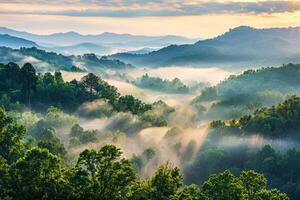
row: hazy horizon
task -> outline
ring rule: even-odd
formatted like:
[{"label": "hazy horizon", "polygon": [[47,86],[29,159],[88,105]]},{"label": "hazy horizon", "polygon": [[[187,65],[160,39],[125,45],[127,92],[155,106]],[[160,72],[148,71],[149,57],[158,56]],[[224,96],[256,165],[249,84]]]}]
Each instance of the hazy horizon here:
[{"label": "hazy horizon", "polygon": [[190,38],[210,38],[218,35],[232,28],[242,25],[246,25],[259,28],[300,26],[299,15],[300,17],[300,1],[268,1],[262,0],[256,1],[252,0],[242,1],[200,1],[194,0],[176,1],[97,1],[93,0],[73,1],[54,1],[36,0],[12,1],[2,0],[0,4],[1,9],[0,14],[0,26],[30,32],[37,34],[49,34],[59,32],[65,32],[74,31],[83,34],[97,34],[105,32],[124,33],[139,35],[150,35],[154,36],[163,35],[178,35]]}]

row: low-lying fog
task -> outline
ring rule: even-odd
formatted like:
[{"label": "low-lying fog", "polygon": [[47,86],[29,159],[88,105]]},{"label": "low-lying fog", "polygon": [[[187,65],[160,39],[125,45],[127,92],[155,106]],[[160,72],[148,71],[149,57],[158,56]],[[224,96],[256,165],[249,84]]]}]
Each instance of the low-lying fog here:
[{"label": "low-lying fog", "polygon": [[[227,71],[223,69],[214,67],[210,68],[172,67],[163,67],[161,68],[149,69],[147,68],[130,70],[126,72],[126,75],[136,79],[147,73],[150,76],[155,77],[159,77],[163,79],[167,79],[171,80],[175,78],[179,78],[182,82],[189,86],[192,86],[200,82],[204,83],[208,83],[214,85],[218,83],[234,73]],[[155,91],[147,89],[140,88],[132,84],[125,80],[107,79],[103,79],[110,84],[118,88],[119,92],[123,95],[127,95],[130,94],[148,103],[152,103],[156,101],[161,100],[165,101],[168,105],[173,106],[184,103],[187,104],[196,96],[200,93],[177,94],[173,94]],[[85,72],[62,72],[65,81],[70,81],[74,79],[79,80],[88,73]]]}]

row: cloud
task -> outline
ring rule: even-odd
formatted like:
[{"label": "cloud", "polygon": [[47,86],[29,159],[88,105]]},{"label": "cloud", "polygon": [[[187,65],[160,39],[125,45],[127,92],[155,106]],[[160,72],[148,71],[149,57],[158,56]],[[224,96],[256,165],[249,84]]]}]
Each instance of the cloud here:
[{"label": "cloud", "polygon": [[[188,16],[209,14],[240,13],[247,13],[260,14],[265,13],[270,14],[274,13],[291,12],[300,11],[300,1],[243,1],[208,1],[186,0],[154,0],[150,1],[142,0],[75,0],[64,0],[60,1],[56,0],[51,1],[41,0],[31,0],[33,1],[25,0],[21,1],[13,0],[8,2],[0,1],[0,5],[2,3],[11,5],[15,3],[15,8],[2,6],[3,8],[0,13],[27,14],[57,15],[68,16],[80,16],[87,17],[85,16],[110,17],[134,17],[157,16]],[[24,4],[28,6],[19,6]]]}]

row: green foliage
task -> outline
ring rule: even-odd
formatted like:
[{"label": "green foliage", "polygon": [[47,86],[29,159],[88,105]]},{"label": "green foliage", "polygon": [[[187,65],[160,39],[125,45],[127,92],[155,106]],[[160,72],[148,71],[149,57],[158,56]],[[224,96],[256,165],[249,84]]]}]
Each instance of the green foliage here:
[{"label": "green foliage", "polygon": [[11,177],[14,177],[12,181],[13,195],[12,193],[13,199],[24,199],[28,200],[33,199],[60,199],[59,197],[61,194],[62,185],[62,181],[61,166],[59,158],[53,155],[46,150],[44,150],[37,148],[35,148],[30,150],[22,157],[15,163],[11,166]]},{"label": "green foliage", "polygon": [[[4,81],[0,83],[0,105],[2,105],[9,109],[16,109],[21,107],[17,104],[20,102],[27,105],[35,110],[44,111],[51,106],[54,106],[68,112],[74,112],[84,103],[98,99],[102,99],[108,102],[114,110],[125,112],[131,112],[134,114],[142,114],[151,109],[151,105],[144,103],[130,95],[120,97],[120,95],[115,87],[110,85],[99,77],[91,73],[83,77],[81,81],[74,80],[70,82],[64,82],[64,81],[60,72],[55,72],[54,75],[48,72],[43,75],[37,75],[33,66],[29,63],[26,63],[20,70],[17,64],[13,63],[9,63],[0,70],[0,77]],[[57,114],[58,112],[52,112]]]},{"label": "green foliage", "polygon": [[0,156],[2,157],[10,163],[14,162],[23,152],[24,150],[24,146],[22,142],[22,139],[26,133],[26,131],[25,127],[15,122],[14,122],[12,118],[7,116],[6,112],[1,108],[0,109]]},{"label": "green foliage", "polygon": [[181,79],[175,78],[171,81],[167,79],[164,80],[158,77],[150,77],[147,73],[140,78],[135,83],[137,86],[150,89],[155,90],[172,93],[185,93],[189,92],[189,88],[180,80]]},{"label": "green foliage", "polygon": [[242,183],[242,185],[244,188],[243,195],[243,199],[253,200],[258,199],[259,193],[263,190],[265,191],[267,185],[267,181],[264,175],[258,173],[252,170],[248,171],[242,171],[240,176],[239,178]]},{"label": "green foliage", "polygon": [[209,198],[204,194],[203,193],[197,185],[191,184],[193,185],[185,186],[182,191],[179,191],[169,199],[173,200],[208,200]]},{"label": "green foliage", "polygon": [[182,185],[182,177],[179,172],[179,169],[175,167],[175,168],[168,164],[165,165],[161,166],[157,169],[157,170],[154,176],[149,179],[150,180],[141,181],[141,180],[136,182],[130,187],[128,192],[127,193],[127,198],[130,199],[144,199],[159,200],[170,199],[173,195],[177,194],[177,193]]},{"label": "green foliage", "polygon": [[269,190],[263,190],[259,192],[257,199],[260,200],[289,200],[289,197],[285,194],[281,193],[276,189],[273,189]]},{"label": "green foliage", "polygon": [[165,102],[161,101],[157,101],[152,104],[152,109],[149,110],[145,112],[141,115],[141,119],[142,121],[147,122],[154,126],[162,127],[163,126],[167,126],[169,118],[169,117],[175,110],[175,109],[167,105]]},{"label": "green foliage", "polygon": [[152,107],[151,105],[143,103],[143,102],[138,99],[137,99],[131,95],[124,95],[126,96],[121,96],[118,100],[114,105],[115,109],[120,112],[127,112],[129,111],[134,114],[141,114],[151,109]]},{"label": "green foliage", "polygon": [[78,124],[76,124],[71,128],[70,137],[76,138],[78,140],[73,140],[70,145],[72,148],[72,146],[76,145],[76,141],[80,142],[78,143],[80,144],[84,144],[90,142],[95,142],[99,139],[97,139],[96,131],[92,131],[90,130],[84,131],[84,129]]},{"label": "green foliage", "polygon": [[237,120],[232,120],[225,126],[225,122],[219,121],[215,121],[210,124],[214,128],[218,128],[218,132],[222,132],[228,134],[245,134],[260,133],[267,137],[277,137],[284,138],[288,136],[291,136],[298,139],[297,129],[298,131],[300,128],[300,97],[292,96],[284,102],[270,108],[265,108],[265,107],[255,111],[253,115],[246,115],[242,117]]},{"label": "green foliage", "polygon": [[217,91],[216,87],[208,87],[206,88],[201,91],[201,95],[197,97],[193,100],[195,102],[210,101],[216,100],[218,96],[217,95]]},{"label": "green foliage", "polygon": [[115,147],[111,145],[106,145],[98,151],[92,150],[86,150],[81,153],[78,159],[76,166],[73,171],[70,178],[72,183],[72,195],[75,195],[71,198],[80,199],[101,199],[105,200],[114,199],[120,199],[126,194],[127,188],[132,182],[136,180],[136,176],[134,171],[128,160],[122,159],[120,158],[121,154],[121,151]]},{"label": "green foliage", "polygon": [[111,104],[102,100],[96,100],[96,101],[83,104],[84,105],[80,106],[77,112],[81,117],[90,118],[101,118],[110,117],[117,113],[116,112]]},{"label": "green foliage", "polygon": [[263,106],[271,106],[284,100],[285,96],[295,94],[299,94],[300,92],[298,85],[300,74],[300,65],[296,64],[288,64],[281,67],[263,68],[256,70],[249,70],[240,75],[233,75],[215,86],[204,89],[200,95],[194,99],[193,104],[198,104],[207,101],[213,102],[213,104],[204,117],[204,118],[215,119],[226,119],[237,118],[251,113]]},{"label": "green foliage", "polygon": [[242,195],[243,188],[239,182],[238,178],[237,178],[231,173],[228,170],[224,172],[216,175],[212,175],[209,179],[209,180],[205,181],[203,185],[203,192],[212,199],[222,199],[227,200],[231,199],[233,200],[237,200],[241,199]]},{"label": "green foliage", "polygon": [[71,127],[77,123],[78,123],[78,119],[71,115],[69,115],[64,113],[58,108],[52,106],[48,108],[46,116],[45,115],[45,120],[48,125],[48,126],[58,128],[67,127]]},{"label": "green foliage", "polygon": [[[288,200],[289,198],[284,194],[275,189],[271,190],[266,189],[266,180],[264,176],[253,171],[248,171],[242,172],[239,178],[236,177],[228,171],[211,176],[200,188],[195,185],[183,186],[183,178],[178,168],[167,164],[159,167],[153,176],[145,180],[138,178],[130,161],[122,157],[122,152],[116,147],[112,145],[105,145],[98,150],[85,150],[81,153],[75,166],[71,166],[63,165],[62,158],[53,154],[60,154],[55,141],[56,135],[53,129],[45,128],[40,132],[36,132],[35,139],[39,142],[38,147],[23,144],[23,139],[26,132],[24,128],[18,129],[14,127],[21,127],[7,116],[2,108],[0,111],[0,130],[1,146],[0,165],[0,195],[1,199],[23,199],[27,200],[36,199],[69,199],[88,200],[101,199],[105,200],[128,199],[177,200],[184,199],[197,200],[220,199],[255,199],[260,200],[269,199]],[[290,160],[297,161],[293,156],[299,157],[297,152],[294,151],[288,152],[284,159],[269,147],[267,147],[259,152],[257,156],[254,160],[255,166],[263,165],[270,166],[267,160],[275,160],[272,163],[273,168],[268,167],[264,167],[265,170],[287,169],[291,166],[294,171],[290,174],[294,175],[298,173],[298,165],[284,166],[290,163]],[[145,149],[142,155],[146,161],[152,159],[155,153],[152,149]],[[73,136],[80,136],[83,130],[80,126],[76,125],[72,131]],[[290,181],[297,180],[292,177],[288,176]],[[36,125],[43,127],[42,121]],[[277,171],[282,175],[281,170]]]},{"label": "green foliage", "polygon": [[22,93],[28,98],[28,104],[30,108],[31,106],[31,92],[36,90],[37,84],[37,77],[35,68],[29,63],[25,63],[23,67],[21,68],[20,73],[20,81],[22,86],[21,89]]},{"label": "green foliage", "polygon": [[[201,151],[193,162],[184,170],[185,179],[187,183],[194,183],[201,184],[208,178],[210,174],[221,172],[229,168],[235,175],[240,173],[239,180],[243,188],[244,188],[241,195],[245,199],[258,199],[259,193],[267,188],[277,188],[288,194],[291,199],[298,199],[299,191],[297,188],[299,187],[300,174],[297,169],[300,167],[300,153],[298,150],[292,149],[282,152],[278,152],[276,151],[268,145],[258,150],[254,150],[250,143],[241,143],[240,145],[222,146],[222,140],[226,139],[226,137],[218,136],[218,138],[212,140],[211,144],[206,143]],[[267,181],[265,176],[256,172],[259,172],[265,174],[268,180],[268,187],[266,183]],[[231,142],[234,144],[235,140]],[[256,170],[254,171],[248,169],[250,169]]]},{"label": "green foliage", "polygon": [[156,153],[153,149],[149,148],[148,148],[146,149],[145,149],[141,155],[139,155],[133,154],[132,159],[131,157],[131,161],[134,167],[137,171],[137,172],[141,172],[142,168],[148,164],[151,159],[153,159]]},{"label": "green foliage", "polygon": [[172,196],[170,195],[174,195],[178,189],[182,186],[182,180],[183,178],[180,173],[178,168],[174,168],[171,166],[167,164],[158,168],[154,176],[150,181],[152,186],[154,189],[154,195],[153,199],[167,200]]},{"label": "green foliage", "polygon": [[9,183],[9,177],[10,179],[9,172],[9,166],[6,160],[1,156],[0,157],[0,190],[0,199],[12,199],[9,196],[11,192],[10,188],[7,187]]}]

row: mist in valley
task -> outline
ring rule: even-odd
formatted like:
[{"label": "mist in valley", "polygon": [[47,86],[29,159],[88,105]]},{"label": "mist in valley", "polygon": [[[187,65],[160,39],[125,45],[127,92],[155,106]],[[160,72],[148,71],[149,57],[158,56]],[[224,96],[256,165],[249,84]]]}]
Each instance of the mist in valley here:
[{"label": "mist in valley", "polygon": [[[237,136],[222,136],[216,138],[210,135],[210,124],[211,120],[201,116],[208,112],[214,102],[202,103],[206,110],[199,114],[199,110],[191,103],[196,95],[200,94],[199,90],[181,94],[166,93],[143,88],[137,86],[131,81],[112,78],[104,80],[118,88],[119,92],[123,95],[133,95],[145,102],[152,103],[161,100],[175,110],[167,117],[168,125],[160,127],[155,127],[144,122],[138,117],[128,113],[112,113],[108,116],[103,116],[97,119],[92,119],[79,117],[79,124],[86,130],[96,130],[100,141],[77,146],[70,149],[69,153],[71,157],[75,157],[86,148],[91,149],[97,149],[106,144],[113,144],[122,149],[126,158],[131,159],[137,169],[139,174],[143,177],[147,177],[151,176],[157,167],[168,162],[172,163],[180,168],[184,171],[186,166],[190,165],[201,151],[205,151],[209,145],[219,148],[238,151],[239,148],[247,148],[254,151],[260,149],[266,145],[270,145],[277,150],[284,151],[290,148],[299,148],[298,142],[288,139],[268,139],[258,133],[252,136],[247,137]],[[146,73],[154,77],[159,77],[165,79],[180,78],[189,88],[199,81],[209,83],[209,86],[214,86],[234,73],[218,68],[208,68],[204,69],[192,68],[188,68],[166,67],[167,68],[149,69],[136,69],[124,72],[125,77],[129,77],[134,80]],[[80,112],[90,112],[106,105],[104,101],[94,101],[83,105],[79,109]],[[86,73],[61,72],[66,81],[70,81],[74,79],[80,80]]]}]

